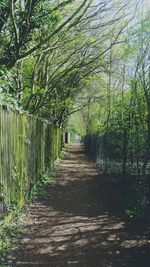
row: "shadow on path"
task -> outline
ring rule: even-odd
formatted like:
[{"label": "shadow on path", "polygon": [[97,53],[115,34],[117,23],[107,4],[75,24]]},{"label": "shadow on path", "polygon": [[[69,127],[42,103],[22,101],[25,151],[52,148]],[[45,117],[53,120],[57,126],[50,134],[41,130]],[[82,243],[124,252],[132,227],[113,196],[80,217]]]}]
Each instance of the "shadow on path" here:
[{"label": "shadow on path", "polygon": [[130,267],[150,267],[150,242],[146,233],[143,229],[143,234],[135,232],[127,231],[124,223],[120,217],[115,211],[114,206],[111,202],[106,188],[98,174],[95,164],[89,160],[85,154],[83,149],[78,143],[69,148],[65,155],[65,159],[61,161],[60,165],[56,172],[54,184],[48,187],[45,191],[42,198],[30,206],[30,220],[27,224],[27,233],[20,237],[19,242],[19,247],[12,250],[10,258],[10,266],[36,266],[65,267],[69,266],[94,267],[119,267],[123,266]]}]

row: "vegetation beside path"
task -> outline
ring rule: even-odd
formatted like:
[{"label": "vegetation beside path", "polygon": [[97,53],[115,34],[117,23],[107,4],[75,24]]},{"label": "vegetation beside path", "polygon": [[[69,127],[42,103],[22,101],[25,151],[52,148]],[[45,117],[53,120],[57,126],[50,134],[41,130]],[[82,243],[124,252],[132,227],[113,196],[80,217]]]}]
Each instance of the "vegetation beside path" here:
[{"label": "vegetation beside path", "polygon": [[117,267],[124,266],[129,267],[133,266],[138,267],[144,266],[149,267],[150,261],[149,255],[150,243],[150,230],[146,227],[137,228],[135,224],[128,226],[121,215],[120,210],[117,209],[116,202],[113,202],[107,187],[104,181],[98,173],[95,163],[89,160],[82,147],[78,144],[69,147],[68,151],[56,171],[53,184],[47,187],[39,198],[30,206],[29,213],[29,219],[25,224],[26,232],[17,239],[18,245],[9,252],[9,265],[12,266],[40,266],[77,266],[93,267],[100,266],[113,266]]},{"label": "vegetation beside path", "polygon": [[[47,175],[60,153],[64,139],[63,134],[67,131],[71,131],[71,138],[75,140],[83,139],[90,157],[96,162],[101,174],[101,186],[108,191],[113,203],[115,198],[125,211],[127,217],[137,226],[137,217],[141,222],[141,229],[145,227],[145,222],[149,221],[150,197],[150,40],[150,4],[148,0],[34,0],[0,0],[0,7],[0,223],[4,223],[5,219],[11,220],[16,212],[22,208],[28,201],[34,189],[43,182],[43,175]],[[93,208],[93,214],[98,209],[87,199],[86,192],[90,199],[94,191],[89,192],[90,183],[87,179],[83,191],[77,185],[81,183],[75,183],[75,192],[70,184],[68,188],[76,198],[76,189],[82,192],[88,206]],[[80,214],[83,210],[82,201],[76,201],[82,206],[77,209],[77,205],[72,203],[70,193],[64,191],[64,202],[67,206],[67,195],[70,199],[69,214],[78,211],[79,215],[86,216],[92,221],[90,213]],[[139,244],[135,235],[132,240],[136,255],[138,243],[140,256],[142,254],[140,248],[147,244],[144,236],[140,244]],[[101,247],[101,251],[107,254],[104,246],[109,249],[104,236],[104,241],[94,238],[92,248],[98,243]],[[73,236],[72,247],[76,248],[75,240],[83,235],[82,230],[77,227],[70,230],[78,234]],[[128,243],[122,244],[120,235],[111,242],[117,246],[128,247]],[[92,242],[91,237],[87,234],[82,243],[89,249],[87,238]],[[53,265],[55,252],[59,254],[56,246],[51,244],[49,249],[53,251]],[[5,250],[5,243],[1,234],[0,247]],[[95,196],[98,202],[97,182],[94,183]],[[112,248],[112,254],[116,253],[122,265],[120,254]],[[108,265],[113,265],[113,260],[108,256]],[[78,258],[67,264],[77,264]],[[78,248],[81,255],[86,254],[86,249],[82,251]],[[94,265],[89,255],[88,264]],[[55,187],[58,199],[60,195],[59,190]],[[95,255],[99,262],[99,251]],[[64,243],[60,250],[66,250]],[[62,212],[66,211],[61,202]],[[105,222],[95,218],[98,223]],[[114,265],[118,264],[114,256]],[[74,176],[73,168],[70,177]],[[69,134],[64,137],[69,140]],[[6,232],[16,231],[6,229]],[[80,170],[83,178],[85,174]],[[49,251],[46,259],[49,260]],[[77,239],[77,245],[81,242]],[[126,264],[127,259],[123,257]],[[90,250],[91,255],[94,250]],[[104,256],[104,266],[106,260]]]}]

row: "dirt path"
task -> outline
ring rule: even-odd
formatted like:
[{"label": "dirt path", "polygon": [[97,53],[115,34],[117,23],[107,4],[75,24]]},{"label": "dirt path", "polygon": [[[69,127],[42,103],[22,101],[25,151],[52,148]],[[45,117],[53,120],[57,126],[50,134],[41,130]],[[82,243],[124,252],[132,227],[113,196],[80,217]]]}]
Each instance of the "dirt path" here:
[{"label": "dirt path", "polygon": [[150,251],[150,239],[149,242],[145,232],[141,233],[127,231],[125,224],[119,216],[117,216],[112,204],[109,200],[108,192],[98,174],[94,163],[90,162],[80,145],[77,144],[70,147],[59,167],[55,176],[55,183],[45,191],[44,197],[34,203],[30,209],[30,220],[27,225],[27,233],[22,236],[19,241],[20,248],[13,250],[10,256],[14,258],[9,266],[28,266],[43,267],[47,266],[52,267],[65,267],[69,266],[88,267],[119,267],[123,266],[130,267],[150,267],[150,257],[148,254]]}]

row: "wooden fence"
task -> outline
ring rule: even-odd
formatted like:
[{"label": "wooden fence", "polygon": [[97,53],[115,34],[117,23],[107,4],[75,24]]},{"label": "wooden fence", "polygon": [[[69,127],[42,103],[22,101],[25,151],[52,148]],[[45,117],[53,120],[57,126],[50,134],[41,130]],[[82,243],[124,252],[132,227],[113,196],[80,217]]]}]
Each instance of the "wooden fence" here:
[{"label": "wooden fence", "polygon": [[1,206],[4,201],[8,205],[17,205],[20,209],[25,202],[29,192],[31,191],[32,185],[36,183],[40,178],[42,173],[52,166],[54,162],[58,157],[61,150],[61,136],[60,129],[52,127],[48,122],[45,122],[37,118],[25,114],[21,114],[10,110],[8,111],[2,107],[0,107],[0,198]]}]

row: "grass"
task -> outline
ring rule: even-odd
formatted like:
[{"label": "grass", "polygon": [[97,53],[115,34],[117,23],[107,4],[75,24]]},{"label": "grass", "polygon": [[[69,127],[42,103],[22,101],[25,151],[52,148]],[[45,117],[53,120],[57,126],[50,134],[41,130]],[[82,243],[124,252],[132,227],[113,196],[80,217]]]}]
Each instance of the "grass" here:
[{"label": "grass", "polygon": [[[25,232],[24,223],[27,219],[27,215],[25,211],[21,210],[19,210],[16,208],[10,216],[10,213],[7,217],[0,220],[0,267],[8,267],[7,262],[7,257],[9,249],[9,248],[14,246],[15,245],[14,241],[17,236],[22,234]],[[45,173],[42,174],[41,178],[32,189],[28,197],[30,203],[33,198],[34,198],[42,195],[43,189],[53,182],[53,177],[55,176],[53,176],[55,169],[58,164],[58,162],[57,161],[53,170],[48,169]]]},{"label": "grass", "polygon": [[9,248],[15,245],[14,237],[24,233],[25,231],[24,226],[23,228],[23,223],[26,217],[24,216],[26,216],[23,212],[17,211],[15,213],[12,221],[4,220],[0,222],[1,223],[0,228],[0,266],[3,267],[7,267],[7,256]]},{"label": "grass", "polygon": [[48,169],[47,170],[46,172],[42,174],[41,179],[39,179],[35,185],[33,185],[31,192],[29,194],[29,201],[30,201],[35,197],[40,196],[42,193],[43,189],[53,182],[54,168],[52,170]]}]

